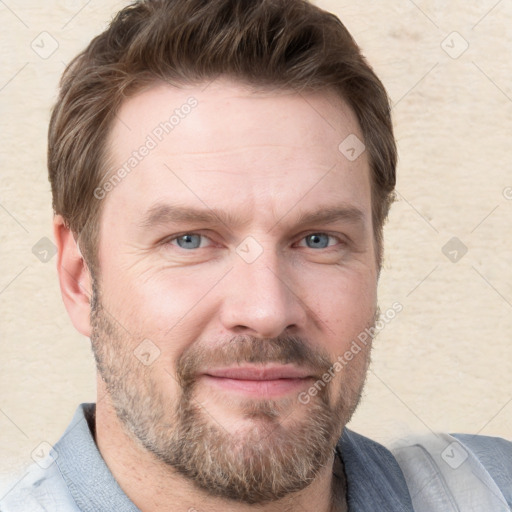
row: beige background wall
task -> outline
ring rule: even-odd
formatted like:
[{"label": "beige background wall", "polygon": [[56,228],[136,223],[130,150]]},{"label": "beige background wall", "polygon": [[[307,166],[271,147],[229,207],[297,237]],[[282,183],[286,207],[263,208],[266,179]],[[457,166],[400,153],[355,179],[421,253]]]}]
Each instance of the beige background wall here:
[{"label": "beige background wall", "polygon": [[[320,0],[316,3],[338,14],[355,37],[387,87],[394,104],[394,117],[400,154],[398,197],[386,230],[387,252],[379,291],[382,311],[398,300],[405,308],[379,335],[364,400],[350,427],[387,444],[410,431],[438,430],[488,434],[512,438],[512,2],[485,0],[477,2],[426,0],[358,1]],[[74,330],[61,301],[53,256],[40,240],[51,235],[51,196],[45,168],[45,139],[50,107],[55,99],[57,81],[67,62],[106,25],[112,13],[126,3],[109,0],[8,0],[0,3],[0,109],[1,148],[0,221],[1,230],[0,261],[1,360],[0,365],[0,475],[31,462],[31,452],[43,441],[54,443],[68,423],[78,403],[95,399],[94,369],[88,341]],[[449,261],[461,257],[463,245],[469,250],[458,262]],[[441,250],[455,236],[455,245]]]}]

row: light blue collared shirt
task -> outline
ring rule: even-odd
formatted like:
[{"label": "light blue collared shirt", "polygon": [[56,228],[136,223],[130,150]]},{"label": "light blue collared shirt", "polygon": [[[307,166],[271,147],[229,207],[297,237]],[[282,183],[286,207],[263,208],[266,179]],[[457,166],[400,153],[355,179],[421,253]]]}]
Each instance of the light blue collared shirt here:
[{"label": "light blue collared shirt", "polygon": [[[94,441],[95,404],[82,404],[78,408],[72,421],[63,435],[43,463],[32,465],[25,475],[6,489],[0,500],[0,512],[140,512],[119,486],[103,459]],[[337,445],[342,455],[347,482],[347,499],[349,512],[414,512],[406,481],[398,463],[389,450],[367,438],[345,429]],[[512,443],[500,440],[501,444],[482,436],[460,436],[459,438],[479,456],[500,488],[505,489],[504,496],[512,504]]]}]

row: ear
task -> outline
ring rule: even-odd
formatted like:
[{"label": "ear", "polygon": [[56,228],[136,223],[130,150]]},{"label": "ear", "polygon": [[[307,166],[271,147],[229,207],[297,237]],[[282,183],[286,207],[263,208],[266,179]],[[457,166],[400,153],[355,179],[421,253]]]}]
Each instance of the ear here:
[{"label": "ear", "polygon": [[90,301],[92,293],[92,281],[90,272],[82,256],[72,233],[60,215],[55,215],[53,222],[54,236],[57,246],[58,252],[57,269],[63,301],[73,324],[78,331],[86,337],[90,337],[91,332],[90,319]]}]

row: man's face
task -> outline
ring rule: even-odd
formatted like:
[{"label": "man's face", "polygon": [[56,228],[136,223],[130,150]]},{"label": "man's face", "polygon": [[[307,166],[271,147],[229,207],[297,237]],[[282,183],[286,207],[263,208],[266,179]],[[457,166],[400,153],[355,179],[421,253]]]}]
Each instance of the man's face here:
[{"label": "man's face", "polygon": [[[104,198],[99,249],[100,282],[95,283],[95,306],[91,315],[93,349],[111,401],[124,427],[144,448],[209,493],[250,503],[263,503],[305,487],[332,456],[332,450],[360,397],[369,359],[370,346],[332,370],[360,333],[373,324],[376,311],[376,264],[372,222],[369,166],[366,152],[354,160],[346,158],[338,146],[350,135],[363,138],[354,114],[335,94],[255,93],[226,79],[180,90],[160,83],[124,102],[109,140],[114,172],[128,162],[126,175]],[[328,385],[321,378],[331,369]]]}]

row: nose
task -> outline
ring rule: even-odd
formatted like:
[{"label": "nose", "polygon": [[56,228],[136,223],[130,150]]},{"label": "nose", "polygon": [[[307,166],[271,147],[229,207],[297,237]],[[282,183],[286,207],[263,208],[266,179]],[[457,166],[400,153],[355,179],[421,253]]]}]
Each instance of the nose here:
[{"label": "nose", "polygon": [[236,257],[233,268],[223,290],[224,299],[221,307],[220,318],[224,329],[235,334],[246,334],[261,338],[270,338],[279,336],[287,329],[289,334],[305,326],[306,312],[305,299],[296,283],[291,271],[285,272],[286,262],[280,261],[277,255],[269,255],[269,251],[265,251],[255,262],[248,263],[241,258]]}]

